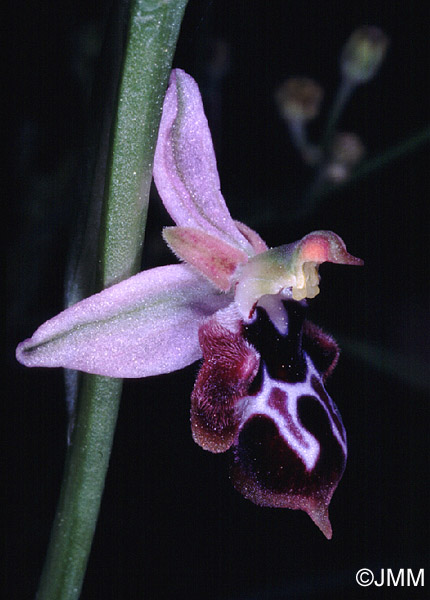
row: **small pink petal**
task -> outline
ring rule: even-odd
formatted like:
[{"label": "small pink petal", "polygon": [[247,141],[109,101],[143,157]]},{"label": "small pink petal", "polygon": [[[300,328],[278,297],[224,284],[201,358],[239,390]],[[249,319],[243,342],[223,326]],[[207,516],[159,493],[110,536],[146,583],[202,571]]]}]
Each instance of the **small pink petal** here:
[{"label": "small pink petal", "polygon": [[267,244],[264,241],[259,235],[259,234],[252,229],[246,225],[238,221],[235,221],[237,227],[242,234],[249,242],[253,248],[255,253],[258,254],[266,251],[268,248]]},{"label": "small pink petal", "polygon": [[167,210],[177,225],[202,229],[208,233],[218,237],[252,255],[253,251],[248,241],[239,231],[230,215],[221,192],[214,150],[198,87],[193,78],[181,70],[175,69],[172,73],[165,99],[154,160],[154,178],[158,191]]},{"label": "small pink petal", "polygon": [[185,265],[171,265],[142,272],[72,306],[42,325],[31,338],[18,345],[16,359],[26,366],[63,367],[101,375],[116,377],[142,377],[170,372],[185,367],[201,357],[201,351],[198,340],[198,329],[203,320],[229,303],[228,296],[217,292],[212,285]]},{"label": "small pink petal", "polygon": [[245,252],[225,242],[218,237],[210,235],[199,229],[184,227],[168,227],[163,229],[163,237],[169,246],[177,256],[199,270],[199,272],[209,279],[216,287],[223,291],[227,291],[231,288],[233,275],[238,265],[247,262],[248,258]]}]

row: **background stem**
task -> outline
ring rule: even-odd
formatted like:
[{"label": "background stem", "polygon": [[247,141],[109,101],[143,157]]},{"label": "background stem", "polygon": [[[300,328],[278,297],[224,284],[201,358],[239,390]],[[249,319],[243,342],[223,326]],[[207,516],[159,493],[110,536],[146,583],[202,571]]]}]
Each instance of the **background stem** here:
[{"label": "background stem", "polygon": [[[152,164],[162,105],[186,0],[136,0],[131,3],[128,39],[125,52],[115,120],[111,135],[111,151],[105,191],[99,253],[100,268],[98,288],[107,287],[135,273],[139,269],[152,173]],[[113,439],[121,394],[122,380],[85,374],[82,379],[75,426],[66,459],[63,481],[46,560],[37,596],[38,600],[72,600],[79,599],[97,520]]]},{"label": "background stem", "polygon": [[342,77],[342,79],[328,117],[326,126],[322,138],[322,149],[324,153],[327,153],[329,146],[331,142],[340,118],[348,102],[356,88],[356,84],[346,77]]},{"label": "background stem", "polygon": [[354,182],[363,179],[393,162],[416,151],[422,145],[430,142],[430,127],[428,126],[413,135],[371,158],[363,161],[352,173],[345,181],[337,184],[324,184],[324,181],[316,181],[315,185],[311,188],[306,197],[305,212],[300,214],[300,216],[311,213],[321,201],[331,194],[345,188]]}]

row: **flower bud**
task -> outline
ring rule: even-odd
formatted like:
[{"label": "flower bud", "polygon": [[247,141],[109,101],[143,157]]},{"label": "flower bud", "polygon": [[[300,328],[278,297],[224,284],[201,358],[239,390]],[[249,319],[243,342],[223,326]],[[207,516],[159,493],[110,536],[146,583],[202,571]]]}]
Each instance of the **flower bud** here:
[{"label": "flower bud", "polygon": [[321,102],[323,98],[323,90],[320,85],[311,79],[307,78],[290,78],[280,86],[275,95],[279,110],[283,118],[287,120],[295,120],[306,121],[314,118],[318,116]]},{"label": "flower bud", "polygon": [[349,178],[352,169],[358,164],[365,154],[365,148],[359,137],[356,134],[347,132],[336,133],[330,149],[330,158],[326,168],[326,178],[330,180],[334,183],[341,183],[345,181]]},{"label": "flower bud", "polygon": [[363,26],[354,31],[344,46],[341,56],[341,67],[343,75],[357,84],[364,83],[372,79],[379,68],[385,56],[388,45],[388,38],[378,27],[372,26]]},{"label": "flower bud", "polygon": [[331,156],[333,161],[351,166],[353,166],[361,160],[365,152],[365,148],[359,137],[356,134],[348,132],[340,132],[335,135],[331,149]]}]

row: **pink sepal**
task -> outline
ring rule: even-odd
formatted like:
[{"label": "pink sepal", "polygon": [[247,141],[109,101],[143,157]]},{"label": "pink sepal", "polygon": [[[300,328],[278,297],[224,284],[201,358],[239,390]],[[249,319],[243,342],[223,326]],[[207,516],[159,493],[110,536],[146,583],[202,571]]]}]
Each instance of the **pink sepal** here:
[{"label": "pink sepal", "polygon": [[172,70],[170,82],[165,98],[154,160],[154,178],[158,191],[167,210],[177,225],[202,229],[208,233],[221,238],[252,255],[253,251],[250,244],[236,226],[228,210],[220,190],[220,183],[212,141],[199,90],[193,78],[180,69]]},{"label": "pink sepal", "polygon": [[18,345],[16,356],[21,363],[30,367],[63,367],[106,376],[136,378],[166,373],[185,367],[201,357],[201,351],[198,340],[198,329],[203,320],[232,301],[227,296],[216,291],[212,285],[185,265],[170,265],[142,272],[72,306],[40,326],[31,338]]}]

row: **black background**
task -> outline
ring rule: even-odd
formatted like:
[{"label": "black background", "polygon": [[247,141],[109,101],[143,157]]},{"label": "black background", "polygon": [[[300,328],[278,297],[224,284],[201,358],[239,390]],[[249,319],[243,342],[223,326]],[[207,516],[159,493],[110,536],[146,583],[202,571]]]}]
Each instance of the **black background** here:
[{"label": "black background", "polygon": [[[357,91],[341,121],[342,129],[359,133],[371,157],[429,124],[428,95],[430,10],[427,2],[220,1],[189,1],[174,64],[192,74],[201,86],[216,146],[223,192],[233,216],[257,229],[271,247],[295,240],[315,229],[332,229],[342,236],[350,252],[366,260],[364,268],[322,266],[322,292],[311,304],[312,319],[344,342],[340,362],[327,387],[342,413],[349,440],[348,468],[330,506],[334,537],[328,542],[303,512],[255,507],[233,490],[228,477],[230,456],[208,454],[193,443],[189,429],[189,398],[198,365],[158,378],[126,381],[105,492],[82,598],[107,600],[177,598],[221,600],[304,598],[425,598],[425,588],[360,588],[355,581],[356,570],[369,566],[378,577],[381,568],[423,568],[428,564],[429,270],[429,144],[329,196],[301,218],[293,218],[313,175],[297,156],[273,100],[274,89],[289,75],[309,75],[323,84],[326,93],[322,117],[312,124],[310,136],[318,137],[339,79],[338,62],[340,48],[353,29],[366,23],[381,26],[392,41],[379,76]],[[56,506],[66,448],[67,419],[61,370],[28,370],[14,362],[14,347],[41,323],[61,310],[66,256],[85,173],[82,158],[89,153],[88,132],[94,108],[91,93],[110,3],[66,2],[15,2],[8,12],[6,97],[10,100],[6,114],[12,135],[6,152],[10,161],[4,206],[11,220],[5,220],[7,305],[2,447],[4,455],[2,494],[8,506],[2,536],[1,583],[7,598],[32,598],[36,590]],[[171,262],[159,231],[170,220],[154,194],[150,207],[145,250],[145,266]],[[228,53],[221,82],[213,80],[214,56],[221,45]]]}]

